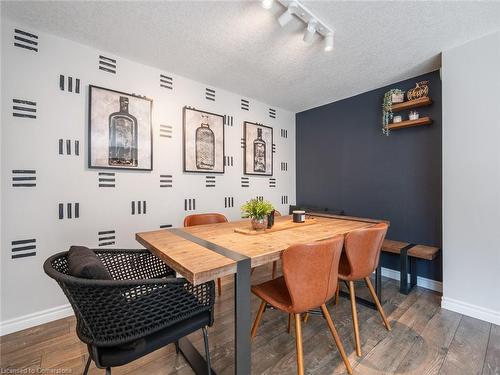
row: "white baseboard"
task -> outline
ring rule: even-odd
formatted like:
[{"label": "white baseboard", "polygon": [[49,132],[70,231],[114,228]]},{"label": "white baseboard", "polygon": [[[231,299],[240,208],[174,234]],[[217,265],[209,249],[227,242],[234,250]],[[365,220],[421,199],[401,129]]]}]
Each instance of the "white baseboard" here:
[{"label": "white baseboard", "polygon": [[65,304],[60,306],[44,310],[8,320],[0,322],[0,336],[19,331],[66,317],[73,315],[73,310],[69,304]]},{"label": "white baseboard", "polygon": [[500,311],[497,311],[475,305],[454,299],[442,296],[441,307],[444,309],[450,310],[461,314],[475,318],[498,325],[500,325]]},{"label": "white baseboard", "polygon": [[[437,281],[423,277],[417,276],[417,286],[418,286],[438,292],[442,293],[442,282]],[[400,272],[392,269],[382,267],[382,276],[397,280],[400,280]],[[408,281],[410,281],[410,275],[408,275]]]}]

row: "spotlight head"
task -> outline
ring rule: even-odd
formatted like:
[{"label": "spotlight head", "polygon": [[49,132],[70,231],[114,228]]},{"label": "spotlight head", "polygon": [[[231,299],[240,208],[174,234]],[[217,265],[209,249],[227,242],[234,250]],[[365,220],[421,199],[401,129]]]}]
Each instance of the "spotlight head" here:
[{"label": "spotlight head", "polygon": [[324,51],[327,52],[332,51],[334,48],[334,35],[332,31],[325,36],[325,44]]},{"label": "spotlight head", "polygon": [[290,4],[287,9],[278,19],[278,21],[281,27],[285,27],[293,18],[293,14],[294,12],[297,8],[297,4],[294,2]]},{"label": "spotlight head", "polygon": [[273,0],[262,0],[261,4],[264,9],[271,9],[273,5]]},{"label": "spotlight head", "polygon": [[303,37],[303,41],[309,44],[313,42],[314,36],[316,32],[317,21],[315,20],[311,20],[308,24]]}]

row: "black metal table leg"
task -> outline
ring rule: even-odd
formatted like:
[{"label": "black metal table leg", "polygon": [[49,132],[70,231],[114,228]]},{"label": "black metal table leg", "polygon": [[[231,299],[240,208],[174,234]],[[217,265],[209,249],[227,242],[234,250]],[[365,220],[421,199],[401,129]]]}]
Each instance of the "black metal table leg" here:
[{"label": "black metal table leg", "polygon": [[[179,340],[178,345],[181,353],[193,370],[197,375],[207,375],[207,364],[206,360],[198,351],[193,345],[188,338],[184,337]],[[211,375],[216,375],[216,373],[211,367]]]},{"label": "black metal table leg", "polygon": [[235,365],[235,370],[236,374],[250,375],[251,371],[251,340],[250,336],[251,324],[251,304],[250,281],[251,265],[250,258],[246,258],[238,261],[237,266],[237,272],[235,276]]},{"label": "black metal table leg", "polygon": [[[251,371],[251,339],[250,335],[251,329],[251,284],[250,280],[251,268],[251,259],[248,257],[236,252],[200,238],[178,228],[174,228],[169,231],[183,238],[191,241],[237,262],[237,271],[234,276],[235,284],[235,371],[236,375],[250,375]],[[182,353],[197,375],[207,373],[207,364],[205,360],[188,339],[184,338],[179,341],[179,347]]]},{"label": "black metal table leg", "polygon": [[[382,290],[381,269],[381,265],[379,264],[375,270],[375,290],[378,298],[381,304],[383,304],[382,295]],[[355,297],[357,303],[358,303],[367,307],[377,310],[375,303],[371,301],[358,296]],[[341,290],[338,294],[343,297],[348,298],[350,297],[349,293]]]}]

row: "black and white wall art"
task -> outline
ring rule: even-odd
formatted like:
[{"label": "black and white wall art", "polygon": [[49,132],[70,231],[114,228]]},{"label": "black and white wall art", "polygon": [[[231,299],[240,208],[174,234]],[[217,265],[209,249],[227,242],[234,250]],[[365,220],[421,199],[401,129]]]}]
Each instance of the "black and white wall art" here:
[{"label": "black and white wall art", "polygon": [[184,129],[183,134],[184,172],[219,173],[224,173],[225,168],[224,161],[224,119],[222,115],[199,110],[188,107],[184,107],[183,114]]},{"label": "black and white wall art", "polygon": [[89,86],[89,168],[110,168],[119,169],[152,170],[152,121],[151,117],[152,107],[152,100],[130,94],[95,86]]},{"label": "black and white wall art", "polygon": [[244,122],[244,129],[245,144],[244,157],[244,174],[256,175],[273,176],[273,154],[272,150],[273,140],[273,128],[256,123]]}]

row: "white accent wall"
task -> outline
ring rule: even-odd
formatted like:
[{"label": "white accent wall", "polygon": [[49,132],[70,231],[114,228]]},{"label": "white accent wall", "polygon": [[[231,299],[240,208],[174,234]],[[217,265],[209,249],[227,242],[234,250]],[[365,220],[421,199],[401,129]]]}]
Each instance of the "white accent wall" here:
[{"label": "white accent wall", "polygon": [[[108,243],[103,247],[140,248],[134,237],[135,232],[159,229],[163,225],[181,226],[183,218],[188,214],[208,212],[221,212],[231,220],[240,219],[240,206],[246,201],[259,195],[270,201],[283,213],[288,212],[288,204],[295,204],[295,114],[268,104],[179,76],[171,72],[148,66],[87,46],[2,19],[1,76],[2,135],[1,156],[1,335],[71,314],[66,299],[55,282],[44,274],[42,268],[44,260],[54,253],[67,250],[72,243],[94,247]],[[89,84],[145,96],[153,99],[153,168],[152,172],[87,169]],[[225,154],[234,159],[223,175],[215,175],[215,187],[207,187],[205,174],[183,173],[182,156],[182,107],[187,106],[232,117],[231,125],[225,125]],[[243,121],[259,122],[274,129],[274,175],[270,177],[243,175]],[[36,118],[15,117],[13,98],[35,102],[36,112],[19,112],[36,115]],[[116,60],[116,74],[99,69],[99,55]],[[114,172],[115,187],[99,187],[99,172]],[[147,201],[147,214],[131,214],[131,201]],[[13,187],[13,176],[36,177],[36,180],[24,180],[37,186]],[[24,38],[38,43],[33,44],[15,39],[15,28],[37,36]],[[172,78],[172,89],[160,87],[160,73]],[[172,187],[160,187],[160,175],[172,175]],[[172,137],[160,137],[160,125],[172,126]],[[185,210],[185,199],[195,199],[195,209]],[[206,98],[206,88],[216,91],[214,101]],[[15,42],[35,47],[38,51],[14,46]],[[66,82],[64,91],[60,89],[60,75],[64,75]],[[72,77],[73,90],[68,92],[67,77]],[[72,218],[67,217],[66,206],[72,204]],[[64,205],[64,218],[59,218],[59,204]],[[66,140],[71,142],[72,153],[67,155]],[[242,109],[241,99],[248,100],[248,110]],[[76,78],[80,80],[80,93],[75,93]],[[75,155],[74,142],[79,141],[79,155]],[[249,187],[243,187],[242,177],[248,177]],[[63,154],[59,154],[59,142],[63,139]],[[226,207],[229,197],[233,198],[233,207]],[[79,207],[79,217],[75,218],[75,202]],[[18,170],[26,173],[14,174]]]},{"label": "white accent wall", "polygon": [[443,294],[442,307],[500,325],[500,209],[500,33],[496,33],[443,52],[442,84],[443,110]]}]

